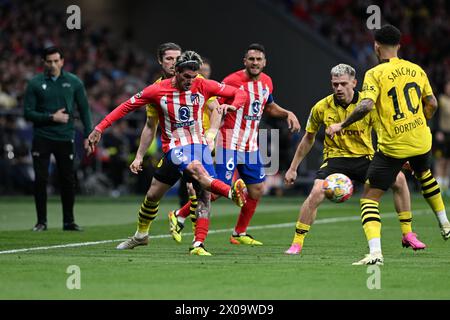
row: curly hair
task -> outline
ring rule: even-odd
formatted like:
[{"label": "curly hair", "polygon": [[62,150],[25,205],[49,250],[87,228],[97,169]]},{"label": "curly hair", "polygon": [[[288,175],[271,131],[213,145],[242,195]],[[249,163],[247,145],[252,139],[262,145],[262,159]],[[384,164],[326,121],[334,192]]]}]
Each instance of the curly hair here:
[{"label": "curly hair", "polygon": [[185,51],[178,57],[176,62],[175,65],[175,70],[179,72],[184,70],[187,69],[194,71],[198,71],[200,67],[203,63],[201,56],[197,53],[193,51]]},{"label": "curly hair", "polygon": [[400,42],[401,37],[401,33],[399,29],[392,25],[384,25],[383,27],[375,31],[374,37],[377,42],[383,45],[387,45],[394,46],[399,44]]}]

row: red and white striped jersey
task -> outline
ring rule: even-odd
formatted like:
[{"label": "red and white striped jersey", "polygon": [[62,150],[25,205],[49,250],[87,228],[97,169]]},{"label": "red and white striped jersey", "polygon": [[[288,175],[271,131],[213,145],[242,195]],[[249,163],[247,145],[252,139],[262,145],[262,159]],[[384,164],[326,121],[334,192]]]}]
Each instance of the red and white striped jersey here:
[{"label": "red and white striped jersey", "polygon": [[259,80],[255,81],[251,80],[243,69],[231,74],[224,79],[222,83],[238,88],[243,89],[247,94],[247,99],[244,107],[234,112],[228,112],[225,117],[223,126],[221,128],[221,135],[218,140],[223,148],[249,152],[258,150],[258,130],[260,121],[263,113],[264,107],[273,89],[272,79],[265,73],[260,74]]},{"label": "red and white striped jersey", "polygon": [[158,114],[161,131],[162,148],[165,153],[171,149],[177,147],[192,144],[206,144],[202,122],[202,117],[206,101],[212,96],[219,96],[233,101],[231,104],[237,108],[242,108],[246,100],[246,95],[243,90],[214,81],[201,78],[195,78],[189,91],[181,91],[173,86],[175,78],[171,78],[149,86],[120,105],[116,108],[102,120],[100,124],[96,126],[96,130],[102,132],[115,121],[121,118],[131,111],[150,103],[155,106]]}]

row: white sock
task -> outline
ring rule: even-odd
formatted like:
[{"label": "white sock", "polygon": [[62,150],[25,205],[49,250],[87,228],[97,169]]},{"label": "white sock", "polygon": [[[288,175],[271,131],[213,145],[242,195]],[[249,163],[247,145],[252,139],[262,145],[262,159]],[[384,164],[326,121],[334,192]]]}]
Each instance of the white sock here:
[{"label": "white sock", "polygon": [[138,231],[137,230],[134,236],[139,239],[143,239],[144,237],[148,236],[148,232],[142,233]]},{"label": "white sock", "polygon": [[381,239],[379,238],[374,238],[368,241],[370,252],[371,254],[375,252],[380,252],[381,254]]},{"label": "white sock", "polygon": [[446,215],[446,211],[444,210],[438,212],[437,211],[436,216],[439,221],[440,225],[445,225],[449,224],[449,223],[448,219]]},{"label": "white sock", "polygon": [[184,225],[185,219],[187,219],[178,215],[179,211],[178,209],[175,213],[176,219],[177,217],[178,222]]},{"label": "white sock", "polygon": [[232,190],[230,189],[228,194],[228,198],[231,199],[232,199]]},{"label": "white sock", "polygon": [[193,243],[193,247],[198,247],[203,243],[200,241],[196,241]]}]

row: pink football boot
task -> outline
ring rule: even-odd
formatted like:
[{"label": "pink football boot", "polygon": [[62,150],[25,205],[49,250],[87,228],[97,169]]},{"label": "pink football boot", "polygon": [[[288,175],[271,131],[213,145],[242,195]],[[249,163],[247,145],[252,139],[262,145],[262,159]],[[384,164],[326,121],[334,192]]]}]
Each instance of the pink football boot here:
[{"label": "pink football boot", "polygon": [[285,254],[293,255],[297,255],[301,252],[302,248],[303,247],[299,244],[296,243],[292,244],[290,248],[286,251],[285,250]]},{"label": "pink football boot", "polygon": [[402,237],[402,246],[408,248],[406,247],[410,247],[414,250],[421,250],[426,248],[426,245],[419,240],[418,239],[416,234],[412,232],[410,232],[408,233]]}]

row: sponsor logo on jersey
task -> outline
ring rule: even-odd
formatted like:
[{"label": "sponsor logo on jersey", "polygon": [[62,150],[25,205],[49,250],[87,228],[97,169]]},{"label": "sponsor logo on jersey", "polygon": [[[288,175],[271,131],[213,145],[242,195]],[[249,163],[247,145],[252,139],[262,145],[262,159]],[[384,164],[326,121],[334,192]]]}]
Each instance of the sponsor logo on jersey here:
[{"label": "sponsor logo on jersey", "polygon": [[252,110],[253,114],[259,114],[261,106],[261,105],[260,101],[257,100],[252,103]]},{"label": "sponsor logo on jersey", "polygon": [[189,120],[190,116],[190,108],[187,106],[184,105],[180,107],[178,111],[179,115],[179,119],[184,122]]},{"label": "sponsor logo on jersey", "polygon": [[245,120],[254,121],[259,121],[261,118],[261,116],[253,116],[245,115],[244,118]]}]

